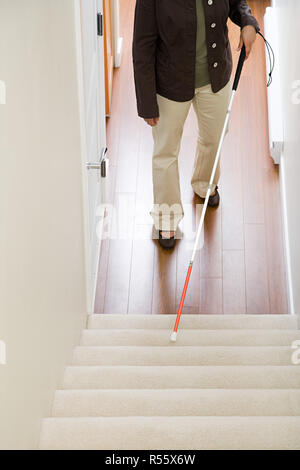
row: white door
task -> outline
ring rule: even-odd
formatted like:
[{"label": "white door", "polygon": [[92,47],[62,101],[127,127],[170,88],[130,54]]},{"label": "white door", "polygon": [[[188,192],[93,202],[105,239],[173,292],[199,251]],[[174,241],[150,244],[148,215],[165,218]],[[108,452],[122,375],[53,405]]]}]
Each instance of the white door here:
[{"label": "white door", "polygon": [[87,190],[88,236],[88,284],[90,303],[89,311],[93,311],[100,246],[99,229],[98,225],[103,217],[102,201],[103,187],[104,183],[99,166],[106,150],[106,133],[105,100],[104,61],[104,45],[101,24],[102,24],[103,6],[102,0],[80,0],[81,36],[84,100],[86,160],[86,186]]}]

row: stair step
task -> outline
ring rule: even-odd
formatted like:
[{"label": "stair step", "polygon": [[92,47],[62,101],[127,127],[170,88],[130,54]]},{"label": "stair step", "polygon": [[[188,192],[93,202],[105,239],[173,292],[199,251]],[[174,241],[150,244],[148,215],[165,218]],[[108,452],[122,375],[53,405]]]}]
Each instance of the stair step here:
[{"label": "stair step", "polygon": [[129,416],[281,416],[300,416],[300,390],[286,389],[282,390],[262,389],[193,389],[135,390],[58,390],[55,395],[53,410],[53,417],[77,417],[118,416],[122,417]]},{"label": "stair step", "polygon": [[[228,329],[222,330],[218,329],[212,330],[194,329],[196,330],[182,329],[178,334],[176,345],[181,346],[291,346],[292,342],[300,339],[300,330],[290,330],[272,329],[268,330],[258,329],[241,330],[237,329]],[[82,334],[80,346],[169,346],[173,344],[170,340],[170,335],[171,331],[167,329],[101,329],[85,329]]]},{"label": "stair step", "polygon": [[63,389],[108,389],[115,388],[119,389],[134,388],[142,389],[147,388],[161,389],[172,388],[185,388],[269,388],[300,388],[300,368],[295,366],[71,366],[66,368],[63,383]]},{"label": "stair step", "polygon": [[146,346],[120,346],[88,347],[75,347],[73,354],[72,365],[97,365],[101,366],[120,365],[199,365],[291,365],[291,357],[293,350],[289,347],[285,346],[279,347],[256,347],[225,346],[221,347],[207,346],[179,346],[175,345],[162,347],[156,346],[152,347]]},{"label": "stair step", "polygon": [[141,417],[79,418],[47,418],[43,422],[40,444],[40,450],[98,450],[102,449],[109,450],[117,449],[121,450],[136,449],[155,450],[159,449],[202,450],[220,450],[224,449],[235,450],[300,450],[300,417],[292,417],[190,417]]},{"label": "stair step", "polygon": [[[182,314],[180,324],[181,328],[192,329],[266,329],[297,329],[297,317],[292,315],[252,315],[247,314],[237,315],[198,315]],[[133,328],[138,329],[158,328],[159,329],[172,329],[175,321],[176,315],[122,315],[100,314],[96,314],[89,317],[88,327],[94,329],[111,329],[115,328],[120,329],[129,329]]]},{"label": "stair step", "polygon": [[284,315],[183,315],[176,344],[169,340],[176,315],[91,315],[88,320],[88,329],[83,330],[80,345],[73,350],[72,365],[66,368],[61,390],[56,391],[51,418],[43,419],[40,449],[88,450],[171,449],[191,450],[196,449],[252,449],[300,450],[300,368],[292,364],[292,343],[300,338],[296,316]]}]

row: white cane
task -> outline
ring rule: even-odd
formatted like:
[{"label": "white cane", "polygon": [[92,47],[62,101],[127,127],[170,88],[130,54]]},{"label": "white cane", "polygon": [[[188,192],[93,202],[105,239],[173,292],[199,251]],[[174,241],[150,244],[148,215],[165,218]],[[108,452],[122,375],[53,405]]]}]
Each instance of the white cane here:
[{"label": "white cane", "polygon": [[171,341],[176,342],[178,330],[179,323],[190,277],[199,242],[203,225],[207,207],[210,194],[212,188],[215,175],[221,152],[221,150],[226,132],[227,127],[229,120],[233,102],[240,78],[242,70],[246,55],[245,46],[243,45],[240,55],[238,64],[232,89],[231,97],[227,111],[225,120],[219,143],[207,191],[203,208],[200,219],[199,225],[193,250],[189,265],[183,290],[177,315],[173,331],[171,335]]}]

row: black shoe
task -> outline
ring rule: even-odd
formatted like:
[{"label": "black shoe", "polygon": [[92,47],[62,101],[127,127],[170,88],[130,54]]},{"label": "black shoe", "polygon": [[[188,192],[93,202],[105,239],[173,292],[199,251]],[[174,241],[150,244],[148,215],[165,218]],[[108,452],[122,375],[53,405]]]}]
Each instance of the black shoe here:
[{"label": "black shoe", "polygon": [[220,196],[218,190],[218,186],[216,186],[215,190],[215,194],[209,197],[208,202],[208,206],[213,207],[215,207],[219,205],[220,200]]},{"label": "black shoe", "polygon": [[176,242],[175,235],[169,238],[162,237],[162,236],[161,232],[164,230],[159,230],[159,236],[158,241],[161,246],[165,249],[170,249],[174,247]]}]

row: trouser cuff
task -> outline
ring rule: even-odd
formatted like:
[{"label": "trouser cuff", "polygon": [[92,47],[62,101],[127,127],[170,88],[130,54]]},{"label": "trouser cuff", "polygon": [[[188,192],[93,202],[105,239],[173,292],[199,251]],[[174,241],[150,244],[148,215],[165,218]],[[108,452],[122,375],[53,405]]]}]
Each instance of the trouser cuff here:
[{"label": "trouser cuff", "polygon": [[159,205],[156,205],[150,212],[154,222],[154,225],[157,230],[170,231],[176,231],[178,225],[180,221],[183,217],[184,213],[183,209],[179,212],[168,211],[167,213],[159,209]]}]

